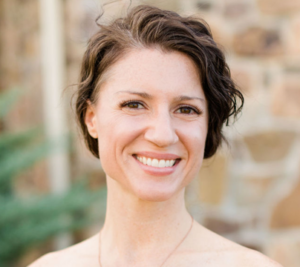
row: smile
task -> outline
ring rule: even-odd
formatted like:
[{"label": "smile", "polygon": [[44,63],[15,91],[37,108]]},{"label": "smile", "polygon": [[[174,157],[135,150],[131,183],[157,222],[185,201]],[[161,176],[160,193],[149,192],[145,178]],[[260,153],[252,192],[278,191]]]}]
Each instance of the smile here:
[{"label": "smile", "polygon": [[169,167],[175,166],[174,165],[176,161],[175,159],[173,160],[169,160],[159,159],[151,158],[136,156],[136,159],[143,164],[146,165],[154,167],[162,168]]}]

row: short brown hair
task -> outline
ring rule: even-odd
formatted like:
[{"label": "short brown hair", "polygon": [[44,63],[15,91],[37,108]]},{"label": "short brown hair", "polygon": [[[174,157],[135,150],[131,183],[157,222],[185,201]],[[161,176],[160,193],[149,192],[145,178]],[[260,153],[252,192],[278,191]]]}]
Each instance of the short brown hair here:
[{"label": "short brown hair", "polygon": [[[192,17],[183,17],[174,12],[160,9],[155,7],[145,5],[141,5],[134,8],[128,13],[126,17],[117,19],[108,25],[99,25],[99,30],[93,35],[88,44],[87,50],[84,55],[82,64],[76,104],[76,113],[86,144],[93,155],[99,158],[98,144],[98,140],[91,137],[88,132],[85,122],[85,117],[87,106],[87,99],[95,104],[97,97],[97,90],[99,90],[99,82],[105,71],[130,49],[141,47],[148,48],[153,47],[157,47],[165,51],[178,51],[186,55],[194,61],[198,69],[204,93],[208,103],[208,110],[209,118],[207,135],[204,154],[204,158],[208,158],[214,155],[221,142],[224,137],[222,131],[223,124],[228,122],[231,116],[235,117],[240,112],[244,102],[243,96],[237,89],[231,78],[230,71],[223,53],[218,47],[214,41],[208,26],[203,20]],[[240,104],[237,103],[239,98]]]}]

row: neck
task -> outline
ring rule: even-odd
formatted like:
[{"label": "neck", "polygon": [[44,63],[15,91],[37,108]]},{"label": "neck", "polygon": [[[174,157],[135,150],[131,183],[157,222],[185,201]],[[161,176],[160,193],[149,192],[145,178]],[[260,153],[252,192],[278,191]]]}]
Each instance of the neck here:
[{"label": "neck", "polygon": [[108,191],[106,216],[104,226],[101,233],[101,240],[102,248],[101,255],[109,255],[114,254],[117,258],[122,259],[123,265],[127,258],[128,262],[141,262],[150,258],[156,258],[160,261],[180,242],[190,227],[191,223],[191,217],[186,210],[184,200],[184,189],[183,189],[167,201],[159,202],[146,201],[138,199],[134,196],[122,189],[118,183],[108,177],[107,181]]}]

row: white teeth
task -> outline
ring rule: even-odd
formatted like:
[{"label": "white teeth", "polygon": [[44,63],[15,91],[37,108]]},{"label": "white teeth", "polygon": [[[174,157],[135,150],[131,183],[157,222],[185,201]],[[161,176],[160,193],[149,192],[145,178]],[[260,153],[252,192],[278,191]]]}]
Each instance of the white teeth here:
[{"label": "white teeth", "polygon": [[158,167],[159,161],[157,159],[153,159],[152,162],[151,166],[152,165],[154,167]]},{"label": "white teeth", "polygon": [[158,164],[158,167],[166,167],[166,161],[164,160],[160,160]]},{"label": "white teeth", "polygon": [[136,158],[142,163],[149,166],[158,167],[160,168],[169,167],[173,166],[176,160],[162,160],[154,159],[143,157],[137,156]]}]

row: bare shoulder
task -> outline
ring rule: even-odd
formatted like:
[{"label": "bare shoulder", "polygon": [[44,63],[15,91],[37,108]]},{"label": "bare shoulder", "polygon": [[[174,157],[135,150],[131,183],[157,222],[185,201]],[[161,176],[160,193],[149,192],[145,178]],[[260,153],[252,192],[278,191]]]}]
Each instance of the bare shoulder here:
[{"label": "bare shoulder", "polygon": [[[228,260],[231,264],[229,265],[233,266],[254,267],[282,267],[280,264],[269,258],[263,254],[255,250],[250,249],[240,245],[222,237],[221,238],[219,238],[223,240],[223,246],[220,250],[216,250],[220,253],[220,255],[224,254],[224,259],[228,259]],[[222,243],[222,241],[219,242]]]},{"label": "bare shoulder", "polygon": [[190,266],[197,267],[202,266],[215,267],[220,266],[227,267],[241,267],[239,266],[248,267],[281,267],[283,266],[269,258],[261,253],[260,252],[243,247],[228,240],[228,243],[226,244],[226,248],[211,250],[194,253],[192,257],[190,257],[192,263],[188,265]]},{"label": "bare shoulder", "polygon": [[242,246],[213,232],[198,224],[197,224],[195,228],[193,239],[194,241],[189,245],[194,248],[196,252],[192,253],[192,257],[190,257],[194,263],[188,266],[198,266],[203,265],[211,267],[221,266],[240,267],[240,266],[247,267],[283,267],[278,263],[259,252]]},{"label": "bare shoulder", "polygon": [[237,257],[239,265],[246,267],[281,267],[283,266],[279,264],[261,253],[260,252],[245,248],[243,248],[237,252],[238,257]]},{"label": "bare shoulder", "polygon": [[54,252],[49,253],[43,256],[28,266],[29,267],[63,267],[70,266],[75,267],[88,266],[92,267],[94,266],[98,266],[97,257],[97,248],[96,237],[93,237],[80,243],[60,251]]}]

